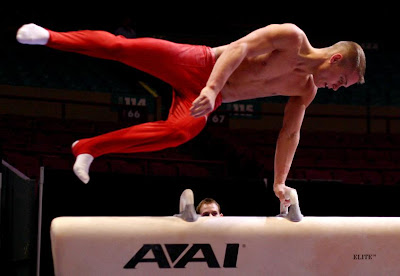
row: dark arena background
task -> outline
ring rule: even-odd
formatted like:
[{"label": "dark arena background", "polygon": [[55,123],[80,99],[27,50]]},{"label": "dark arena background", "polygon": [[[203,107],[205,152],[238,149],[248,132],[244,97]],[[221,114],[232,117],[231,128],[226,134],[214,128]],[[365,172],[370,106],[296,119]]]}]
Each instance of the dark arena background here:
[{"label": "dark arena background", "polygon": [[73,173],[74,158],[70,147],[74,141],[145,122],[166,119],[171,101],[171,88],[160,80],[122,64],[42,47],[18,44],[14,36],[21,25],[32,22],[55,31],[94,29],[114,32],[128,17],[137,37],[154,37],[184,43],[217,46],[229,43],[260,27],[273,23],[293,22],[305,31],[313,47],[326,47],[340,40],[352,40],[362,45],[367,58],[366,83],[336,90],[319,89],[315,99],[308,109],[303,123],[300,141],[286,185],[297,189],[302,213],[306,216],[342,216],[399,217],[398,197],[400,188],[400,81],[397,18],[391,6],[362,5],[294,6],[252,2],[236,4],[190,3],[167,5],[132,3],[128,5],[115,1],[88,7],[66,3],[10,7],[2,10],[1,22],[0,99],[0,153],[2,161],[1,210],[1,257],[0,274],[5,275],[43,275],[54,275],[49,231],[52,219],[62,216],[170,216],[179,212],[179,196],[187,188],[193,189],[196,204],[205,197],[212,197],[219,202],[225,216],[276,216],[279,212],[279,202],[272,190],[275,142],[282,123],[283,109],[288,98],[281,96],[224,104],[210,116],[206,128],[194,139],[178,147],[155,152],[132,154],[110,154],[95,159],[90,170],[91,181],[85,186]]}]

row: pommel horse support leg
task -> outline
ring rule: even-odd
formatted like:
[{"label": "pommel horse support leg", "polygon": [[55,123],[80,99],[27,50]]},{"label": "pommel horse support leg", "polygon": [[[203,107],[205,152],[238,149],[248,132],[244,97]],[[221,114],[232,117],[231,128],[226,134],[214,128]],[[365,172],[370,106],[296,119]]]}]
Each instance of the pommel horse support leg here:
[{"label": "pommel horse support leg", "polygon": [[294,223],[283,217],[200,217],[191,223],[173,215],[165,217],[60,217],[53,220],[51,226],[51,241],[55,275],[59,276],[160,275],[241,275],[319,275],[400,275],[400,217],[304,217],[300,222]]}]

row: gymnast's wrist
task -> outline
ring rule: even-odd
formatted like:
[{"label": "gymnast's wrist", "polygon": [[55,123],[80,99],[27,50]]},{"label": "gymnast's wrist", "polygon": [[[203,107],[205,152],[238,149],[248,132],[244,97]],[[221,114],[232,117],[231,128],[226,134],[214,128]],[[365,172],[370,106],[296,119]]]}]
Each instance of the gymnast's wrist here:
[{"label": "gymnast's wrist", "polygon": [[206,86],[206,88],[205,86],[201,92],[201,94],[205,96],[212,101],[214,101],[216,98],[219,92],[218,92],[212,88],[208,86]]},{"label": "gymnast's wrist", "polygon": [[274,184],[272,185],[276,186],[281,185],[285,185],[285,182],[274,182]]},{"label": "gymnast's wrist", "polygon": [[218,91],[217,86],[213,85],[208,85],[204,87],[203,91],[209,94],[211,93],[214,94],[218,94]]}]

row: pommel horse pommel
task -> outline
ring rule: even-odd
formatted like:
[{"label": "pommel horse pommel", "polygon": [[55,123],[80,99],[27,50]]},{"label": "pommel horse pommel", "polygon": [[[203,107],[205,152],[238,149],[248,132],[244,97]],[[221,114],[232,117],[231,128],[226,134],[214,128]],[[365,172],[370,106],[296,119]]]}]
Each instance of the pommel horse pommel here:
[{"label": "pommel horse pommel", "polygon": [[186,221],[190,222],[194,222],[198,219],[200,215],[197,214],[194,205],[194,195],[192,190],[190,189],[185,189],[182,193],[180,197],[179,212],[180,213],[173,216],[179,217]]},{"label": "pommel horse pommel", "polygon": [[279,217],[284,217],[291,221],[296,222],[298,222],[302,220],[303,216],[300,210],[298,197],[296,189],[291,188],[287,187],[285,191],[285,198],[290,200],[291,205],[288,207],[284,206],[284,204],[280,203],[280,212]]}]

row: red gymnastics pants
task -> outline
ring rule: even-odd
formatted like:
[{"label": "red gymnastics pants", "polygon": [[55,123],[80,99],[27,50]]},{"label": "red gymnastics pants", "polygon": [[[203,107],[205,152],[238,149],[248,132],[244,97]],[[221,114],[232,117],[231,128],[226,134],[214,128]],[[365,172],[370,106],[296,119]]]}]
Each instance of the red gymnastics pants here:
[{"label": "red gymnastics pants", "polygon": [[[209,76],[215,63],[215,58],[211,48],[204,46],[180,44],[152,38],[144,38],[128,39],[122,36],[117,36],[104,31],[93,31],[89,30],[66,32],[55,32],[49,30],[50,36],[47,46],[55,49],[83,54],[94,57],[118,61],[152,75],[164,81],[173,87],[173,97],[167,120],[144,123],[90,138],[80,140],[72,149],[74,156],[85,153],[90,154],[94,157],[110,153],[127,153],[157,151],[170,147],[175,147],[184,143],[199,134],[206,124],[206,117],[196,118],[191,116],[189,110],[193,102],[205,86]],[[221,104],[221,98],[220,93],[216,100],[215,109]]]}]

